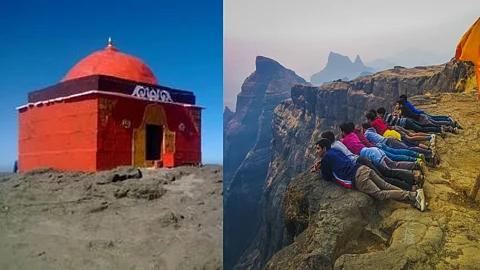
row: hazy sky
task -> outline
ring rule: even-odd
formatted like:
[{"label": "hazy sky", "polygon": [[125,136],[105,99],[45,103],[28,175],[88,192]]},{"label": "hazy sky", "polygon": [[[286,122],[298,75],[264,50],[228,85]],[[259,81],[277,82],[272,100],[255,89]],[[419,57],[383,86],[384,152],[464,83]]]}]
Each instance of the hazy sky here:
[{"label": "hazy sky", "polygon": [[235,103],[236,97],[245,78],[255,69],[254,64],[255,56],[261,55],[273,58],[308,81],[311,75],[323,69],[330,50],[348,56],[353,60],[358,53],[365,63],[379,58],[392,60],[396,54],[408,49],[411,52],[404,63],[433,64],[447,62],[454,54],[456,46],[461,37],[480,15],[480,4],[478,0],[451,1],[412,0],[396,1],[366,0],[361,1],[353,0],[333,1],[309,0],[297,1],[275,0],[244,0],[240,1],[226,0],[224,4],[224,102],[230,107]]}]

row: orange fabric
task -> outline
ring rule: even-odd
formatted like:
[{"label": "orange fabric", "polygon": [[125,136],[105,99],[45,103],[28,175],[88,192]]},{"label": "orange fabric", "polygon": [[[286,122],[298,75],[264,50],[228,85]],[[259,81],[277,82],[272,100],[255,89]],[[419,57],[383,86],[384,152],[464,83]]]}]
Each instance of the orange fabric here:
[{"label": "orange fabric", "polygon": [[478,18],[476,22],[472,25],[464,35],[457,46],[456,51],[455,58],[459,60],[468,61],[472,61],[475,66],[475,71],[477,83],[479,89],[478,96],[478,100],[480,100],[480,18]]}]

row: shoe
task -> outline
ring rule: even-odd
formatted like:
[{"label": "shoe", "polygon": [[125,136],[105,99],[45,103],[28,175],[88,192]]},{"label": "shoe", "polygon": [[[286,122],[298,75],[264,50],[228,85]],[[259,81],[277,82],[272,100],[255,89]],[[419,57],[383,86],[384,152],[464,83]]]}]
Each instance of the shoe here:
[{"label": "shoe", "polygon": [[430,141],[428,142],[430,142],[430,146],[433,147],[435,147],[435,141],[436,139],[434,134],[430,135],[431,137]]},{"label": "shoe", "polygon": [[417,162],[418,170],[422,173],[420,174],[425,175],[426,169],[427,171],[425,164],[421,162],[419,162],[418,164]]},{"label": "shoe", "polygon": [[423,154],[419,154],[418,157],[419,158],[421,162],[426,163],[425,155]]},{"label": "shoe", "polygon": [[438,165],[439,165],[441,161],[441,157],[440,156],[436,150],[432,150],[434,156],[437,162],[435,163]]},{"label": "shoe", "polygon": [[459,129],[463,130],[464,128],[457,122],[455,122],[456,127]]},{"label": "shoe", "polygon": [[417,182],[416,180],[416,185],[419,189],[423,188],[425,180],[424,175],[421,174],[417,176],[418,180]]},{"label": "shoe", "polygon": [[417,191],[416,189],[415,206],[415,207],[419,209],[421,212],[425,211],[426,204],[423,189],[418,189]]},{"label": "shoe", "polygon": [[454,129],[453,127],[451,132],[454,134],[459,134],[458,129],[456,126]]},{"label": "shoe", "polygon": [[440,134],[443,140],[444,138],[445,140],[446,135],[444,126],[441,126],[441,130]]}]

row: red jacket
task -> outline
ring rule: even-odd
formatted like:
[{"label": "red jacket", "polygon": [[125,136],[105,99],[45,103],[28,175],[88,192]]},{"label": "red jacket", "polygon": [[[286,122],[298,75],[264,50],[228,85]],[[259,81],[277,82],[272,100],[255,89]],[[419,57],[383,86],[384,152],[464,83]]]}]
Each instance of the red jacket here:
[{"label": "red jacket", "polygon": [[388,129],[388,128],[381,118],[378,118],[371,122],[370,123],[371,127],[373,127],[379,135],[383,135]]}]

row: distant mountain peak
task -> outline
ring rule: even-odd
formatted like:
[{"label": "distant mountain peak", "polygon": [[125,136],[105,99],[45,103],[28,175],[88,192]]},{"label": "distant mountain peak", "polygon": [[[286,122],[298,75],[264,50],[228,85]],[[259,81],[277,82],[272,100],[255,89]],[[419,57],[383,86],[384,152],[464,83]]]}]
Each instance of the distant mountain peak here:
[{"label": "distant mountain peak", "polygon": [[335,65],[351,64],[353,64],[352,63],[349,57],[334,52],[330,52],[328,58],[327,66],[332,65],[337,66]]},{"label": "distant mountain peak", "polygon": [[311,76],[311,83],[315,85],[321,85],[326,82],[330,82],[342,78],[343,80],[346,79],[347,81],[356,78],[363,72],[367,71],[373,73],[374,70],[364,65],[359,55],[357,55],[354,62],[351,61],[349,57],[334,52],[330,52],[328,58],[328,62],[323,70]]},{"label": "distant mountain peak", "polygon": [[363,66],[363,63],[359,55],[357,55],[355,59],[354,64],[362,64]]},{"label": "distant mountain peak", "polygon": [[286,69],[286,68],[276,61],[270,58],[263,56],[257,56],[255,61],[256,71],[261,72],[273,72]]}]

